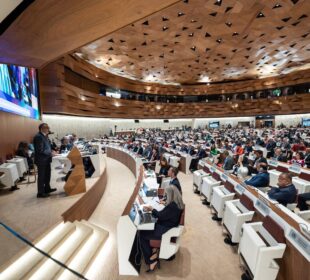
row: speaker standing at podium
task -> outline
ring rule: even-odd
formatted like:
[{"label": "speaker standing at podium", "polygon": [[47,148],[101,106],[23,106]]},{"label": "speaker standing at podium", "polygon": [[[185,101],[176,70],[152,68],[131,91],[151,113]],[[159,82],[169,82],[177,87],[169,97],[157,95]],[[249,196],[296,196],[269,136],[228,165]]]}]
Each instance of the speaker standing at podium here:
[{"label": "speaker standing at podium", "polygon": [[51,174],[51,164],[53,153],[51,148],[51,144],[48,138],[49,128],[48,124],[44,123],[39,125],[39,131],[34,137],[33,142],[35,153],[35,163],[38,169],[38,179],[37,184],[38,190],[37,197],[44,198],[49,196],[49,193],[56,191],[56,188],[51,188],[50,184]]}]

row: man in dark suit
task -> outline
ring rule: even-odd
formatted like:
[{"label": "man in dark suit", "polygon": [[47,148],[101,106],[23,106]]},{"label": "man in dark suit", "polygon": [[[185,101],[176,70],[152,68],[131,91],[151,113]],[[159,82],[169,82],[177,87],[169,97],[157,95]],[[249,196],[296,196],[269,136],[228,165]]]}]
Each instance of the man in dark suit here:
[{"label": "man in dark suit", "polygon": [[198,145],[198,151],[196,155],[192,158],[191,163],[189,168],[192,172],[196,170],[197,170],[198,165],[199,161],[200,160],[206,157],[207,156],[205,150],[200,147],[202,146]]},{"label": "man in dark suit", "polygon": [[307,168],[310,168],[310,148],[306,148],[306,153],[304,158],[305,164]]},{"label": "man in dark suit", "polygon": [[48,124],[43,123],[39,125],[39,131],[34,137],[33,142],[35,153],[35,157],[34,159],[38,169],[38,181],[37,185],[38,189],[37,197],[44,198],[49,196],[49,193],[56,191],[56,188],[51,188],[50,184],[51,172],[52,151],[50,142],[48,138],[49,128]]},{"label": "man in dark suit", "polygon": [[266,164],[260,163],[257,168],[258,170],[258,174],[257,174],[251,178],[245,181],[246,184],[257,188],[261,188],[268,187],[269,185],[270,177],[269,179],[269,174],[267,170],[268,169]]},{"label": "man in dark suit", "polygon": [[283,162],[287,162],[287,158],[286,157],[282,152],[281,148],[277,148],[275,151],[275,153],[274,158],[278,161]]},{"label": "man in dark suit", "polygon": [[168,176],[171,178],[170,185],[174,185],[179,191],[182,195],[182,189],[179,181],[177,177],[178,171],[179,170],[175,167],[170,167],[168,171]]},{"label": "man in dark suit", "polygon": [[289,173],[281,173],[278,179],[278,188],[276,187],[272,187],[272,188],[268,193],[269,198],[277,201],[281,204],[285,206],[290,203],[294,203],[296,199],[297,191],[295,187],[292,183],[292,175]]},{"label": "man in dark suit", "polygon": [[254,164],[250,164],[248,165],[249,173],[252,174],[252,173],[257,174],[258,172],[257,173],[257,168],[258,164],[263,163],[267,165],[268,163],[267,164],[267,160],[264,156],[263,158],[263,151],[261,150],[256,150],[255,153],[256,159],[255,157]]},{"label": "man in dark suit", "polygon": [[232,170],[234,165],[234,160],[232,156],[230,156],[229,151],[225,150],[223,153],[224,157],[225,157],[224,162],[222,168],[225,170]]}]

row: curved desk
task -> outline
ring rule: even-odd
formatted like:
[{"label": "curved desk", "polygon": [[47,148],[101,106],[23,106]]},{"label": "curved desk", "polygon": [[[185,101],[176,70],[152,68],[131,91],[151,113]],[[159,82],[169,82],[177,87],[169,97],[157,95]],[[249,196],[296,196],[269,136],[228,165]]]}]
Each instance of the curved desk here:
[{"label": "curved desk", "polygon": [[138,157],[133,153],[118,146],[107,145],[107,154],[108,156],[117,160],[127,166],[136,177],[136,182],[133,191],[117,224],[117,234],[119,273],[121,275],[133,275],[138,276],[140,271],[140,263],[135,263],[139,253],[136,250],[135,238],[138,230],[153,230],[155,226],[155,221],[147,223],[141,223],[139,212],[136,203],[143,204],[143,202],[139,200],[142,199],[139,193],[141,187],[144,183],[144,169],[141,158]]},{"label": "curved desk", "polygon": [[96,208],[102,197],[106,188],[108,177],[106,163],[104,170],[100,175],[98,179],[92,187],[75,203],[68,209],[62,215],[64,222],[68,221],[73,222],[76,220],[80,221],[81,220],[88,220]]}]

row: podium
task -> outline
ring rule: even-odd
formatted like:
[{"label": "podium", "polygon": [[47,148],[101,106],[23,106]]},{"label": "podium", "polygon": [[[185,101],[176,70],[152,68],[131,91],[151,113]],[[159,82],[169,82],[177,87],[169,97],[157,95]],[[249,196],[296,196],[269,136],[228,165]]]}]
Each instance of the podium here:
[{"label": "podium", "polygon": [[83,162],[80,152],[77,147],[73,147],[67,157],[71,161],[72,165],[72,169],[70,174],[64,187],[64,189],[67,195],[73,195],[81,193],[86,192],[86,187],[85,174]]}]

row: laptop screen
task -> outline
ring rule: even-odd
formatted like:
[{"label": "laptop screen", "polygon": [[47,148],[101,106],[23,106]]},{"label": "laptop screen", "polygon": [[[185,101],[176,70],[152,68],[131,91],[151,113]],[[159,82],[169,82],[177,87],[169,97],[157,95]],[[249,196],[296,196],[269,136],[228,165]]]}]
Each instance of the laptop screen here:
[{"label": "laptop screen", "polygon": [[146,184],[144,182],[143,185],[143,190],[145,194],[145,196],[148,190],[148,188]]},{"label": "laptop screen", "polygon": [[129,216],[133,223],[135,221],[136,215],[137,214],[136,211],[135,207],[133,204],[132,207],[129,213]]}]

